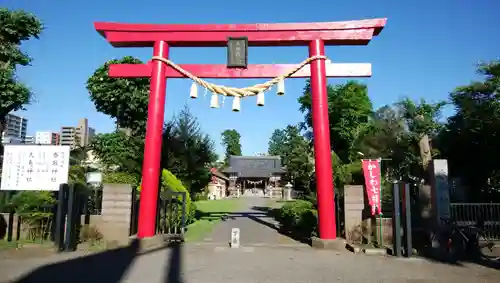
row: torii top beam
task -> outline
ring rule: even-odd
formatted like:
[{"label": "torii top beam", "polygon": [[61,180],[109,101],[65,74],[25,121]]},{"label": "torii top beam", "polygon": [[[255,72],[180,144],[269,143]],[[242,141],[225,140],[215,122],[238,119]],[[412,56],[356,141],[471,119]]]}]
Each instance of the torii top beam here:
[{"label": "torii top beam", "polygon": [[226,46],[228,37],[248,37],[250,46],[307,46],[311,40],[322,39],[326,45],[366,45],[375,36],[379,34],[386,24],[385,18],[367,20],[334,22],[308,23],[284,23],[262,24],[128,24],[104,22],[94,22],[95,29],[115,47],[153,47],[154,42],[162,40],[167,42],[170,46],[195,47],[221,47]]}]

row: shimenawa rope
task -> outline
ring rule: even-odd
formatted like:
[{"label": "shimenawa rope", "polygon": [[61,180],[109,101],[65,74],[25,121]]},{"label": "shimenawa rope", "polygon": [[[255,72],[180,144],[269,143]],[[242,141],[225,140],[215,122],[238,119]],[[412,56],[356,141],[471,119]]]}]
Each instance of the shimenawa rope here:
[{"label": "shimenawa rope", "polygon": [[245,97],[250,96],[254,96],[261,92],[265,91],[282,80],[286,78],[290,77],[297,72],[306,65],[310,63],[315,60],[326,60],[328,57],[321,55],[316,55],[308,58],[302,62],[295,68],[282,75],[277,77],[262,84],[258,84],[253,86],[242,88],[236,88],[213,84],[206,81],[195,76],[182,68],[168,59],[158,56],[153,56],[152,60],[160,61],[165,63],[183,75],[189,78],[195,82],[199,85],[207,89],[213,93],[219,94],[224,96]]}]

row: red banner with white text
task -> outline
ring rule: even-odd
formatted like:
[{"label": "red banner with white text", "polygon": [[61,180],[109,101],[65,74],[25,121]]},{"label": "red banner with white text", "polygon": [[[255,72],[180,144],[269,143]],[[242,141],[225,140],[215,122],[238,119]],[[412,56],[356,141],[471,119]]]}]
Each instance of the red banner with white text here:
[{"label": "red banner with white text", "polygon": [[381,213],[381,175],[380,160],[362,160],[362,164],[365,181],[365,185],[369,204],[371,207],[371,215],[377,215]]}]

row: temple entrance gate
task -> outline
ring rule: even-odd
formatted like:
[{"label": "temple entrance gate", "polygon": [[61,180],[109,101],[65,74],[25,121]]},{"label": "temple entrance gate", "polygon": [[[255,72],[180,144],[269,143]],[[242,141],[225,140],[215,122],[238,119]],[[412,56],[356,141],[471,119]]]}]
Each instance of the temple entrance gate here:
[{"label": "temple entrance gate", "polygon": [[[319,235],[324,241],[337,238],[333,185],[326,81],[326,77],[371,77],[371,64],[341,64],[328,61],[325,55],[325,45],[367,45],[373,37],[379,34],[386,24],[386,19],[365,20],[341,22],[273,24],[208,24],[204,25],[166,24],[129,24],[98,22],[94,24],[97,31],[115,47],[153,47],[153,60],[145,64],[131,64],[111,65],[109,75],[113,77],[131,78],[142,77],[151,78],[142,178],[141,203],[139,209],[138,238],[152,237],[155,233],[160,167],[159,169],[166,94],[166,78],[188,78],[212,92],[211,107],[218,108],[218,95],[233,96],[233,111],[240,111],[240,99],[249,96],[257,96],[257,104],[262,106],[264,102],[264,92],[274,85],[278,84],[278,94],[284,94],[283,79],[288,78],[311,78],[311,85],[315,164],[318,203]],[[247,46],[309,46],[309,57],[299,65],[269,64],[248,65]],[[222,47],[228,45],[230,52],[228,65],[177,65],[169,60],[169,47]],[[202,78],[275,78],[268,82],[243,89],[229,88],[208,83]],[[196,87],[192,87],[191,97],[196,97]]]}]

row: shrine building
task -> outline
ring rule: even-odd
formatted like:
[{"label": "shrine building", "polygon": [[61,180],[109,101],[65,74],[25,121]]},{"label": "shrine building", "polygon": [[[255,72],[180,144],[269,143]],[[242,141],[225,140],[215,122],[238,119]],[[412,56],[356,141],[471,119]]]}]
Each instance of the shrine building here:
[{"label": "shrine building", "polygon": [[266,196],[270,197],[282,195],[282,190],[280,182],[283,176],[286,172],[281,164],[281,158],[278,156],[230,156],[229,162],[229,166],[222,171],[228,176],[229,180],[228,195],[233,196],[254,196],[261,197]]}]

